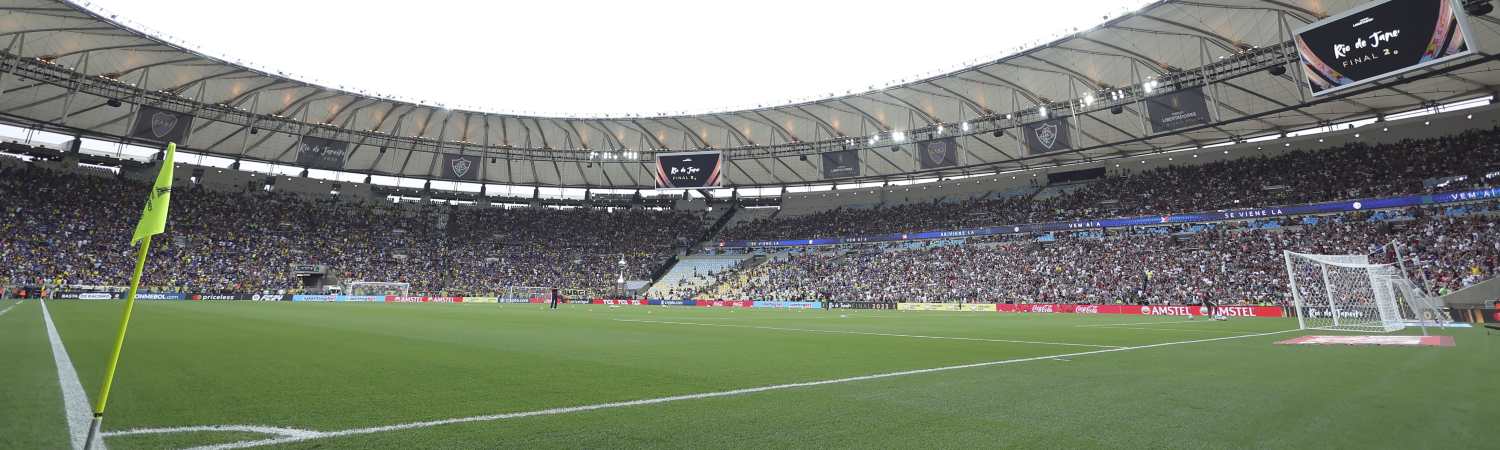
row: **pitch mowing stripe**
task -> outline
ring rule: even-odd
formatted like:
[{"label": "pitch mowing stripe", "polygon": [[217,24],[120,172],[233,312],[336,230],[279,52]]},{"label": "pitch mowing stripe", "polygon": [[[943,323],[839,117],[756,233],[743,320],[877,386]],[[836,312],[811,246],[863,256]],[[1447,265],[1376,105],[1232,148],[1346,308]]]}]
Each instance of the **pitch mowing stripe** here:
[{"label": "pitch mowing stripe", "polygon": [[724,327],[786,331],[806,332],[836,334],[847,334],[913,338],[974,341],[1031,344],[1087,347],[1098,348],[1125,348],[1121,346],[1037,341],[980,338],[918,335],[887,333],[812,329],[760,326],[728,324],[664,321],[629,319],[612,319],[617,321],[628,322]]},{"label": "pitch mowing stripe", "polygon": [[[42,307],[44,321],[55,364],[58,374],[58,381],[61,390],[67,418],[71,444],[75,450],[83,449],[92,417],[91,406],[74,367],[57,331],[44,300],[38,300]],[[93,448],[106,449],[104,443],[100,439]]]},{"label": "pitch mowing stripe", "polygon": [[308,435],[282,437],[193,447],[188,450],[225,450],[301,442],[322,439],[372,434],[385,432],[427,428],[445,425],[495,421],[520,418],[555,415],[692,400],[726,397],[779,390],[847,383],[955,370],[1003,365],[1010,364],[1161,347],[1264,336],[1296,331],[1296,329],[1224,337],[1200,339],[1042,356],[875,374],[817,381],[794,383],[694,394],[521,412],[465,417],[323,432],[310,431]]}]

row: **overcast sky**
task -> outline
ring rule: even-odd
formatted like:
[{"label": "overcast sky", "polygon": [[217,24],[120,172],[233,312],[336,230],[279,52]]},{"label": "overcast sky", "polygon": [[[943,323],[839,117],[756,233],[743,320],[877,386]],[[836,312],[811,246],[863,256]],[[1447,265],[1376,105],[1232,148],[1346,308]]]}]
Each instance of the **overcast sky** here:
[{"label": "overcast sky", "polygon": [[330,86],[364,90],[384,96],[441,103],[449,107],[485,111],[571,116],[710,112],[780,104],[894,84],[996,58],[1078,28],[1093,26],[1143,4],[1142,0],[1057,0],[1041,2],[1002,0],[939,3],[824,0],[736,2],[692,1],[489,1],[431,0],[398,2],[329,0],[263,0],[240,2],[193,0],[91,0],[91,8],[107,10],[132,25],[209,54]]}]

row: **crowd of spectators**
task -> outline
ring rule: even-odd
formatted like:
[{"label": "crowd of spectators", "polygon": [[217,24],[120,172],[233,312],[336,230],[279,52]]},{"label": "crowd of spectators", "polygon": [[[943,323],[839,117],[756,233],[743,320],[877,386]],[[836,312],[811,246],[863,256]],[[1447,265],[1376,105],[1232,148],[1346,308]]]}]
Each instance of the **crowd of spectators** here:
[{"label": "crowd of spectators", "polygon": [[723,233],[726,240],[801,239],[971,228],[986,226],[1163,214],[1284,205],[1421,192],[1436,189],[1423,183],[1442,177],[1465,177],[1466,181],[1446,184],[1444,189],[1455,189],[1485,182],[1487,176],[1500,170],[1500,130],[1478,130],[1452,136],[1375,145],[1354,143],[1334,148],[1235,159],[1198,165],[1177,165],[1134,173],[1122,168],[1113,175],[1045,199],[1026,196],[989,197],[952,202],[927,202],[865,208],[841,208],[793,217],[774,217],[744,223]]},{"label": "crowd of spectators", "polygon": [[[143,283],[152,289],[209,292],[294,291],[303,286],[290,267],[301,264],[325,265],[332,281],[410,282],[412,293],[493,294],[513,286],[556,287],[582,295],[610,295],[620,279],[644,279],[705,232],[701,214],[681,211],[472,207],[431,204],[373,205],[271,192],[221,192],[191,186],[175,190],[167,233],[155,243]],[[1398,239],[1424,257],[1424,269],[1437,290],[1452,290],[1494,275],[1500,240],[1493,221],[1483,214],[1456,217],[1413,209],[1420,216],[1396,221],[1365,221],[1358,216],[1269,230],[1218,223],[1196,233],[1120,231],[1065,234],[1044,243],[1033,236],[939,241],[917,248],[865,245],[804,254],[716,274],[706,294],[763,299],[829,299],[851,301],[980,301],[1089,302],[1127,299],[1160,303],[1190,302],[1207,297],[1274,303],[1285,301],[1279,251],[1287,249],[1317,253],[1369,253],[1378,244]],[[1266,206],[1461,188],[1498,181],[1500,130],[1483,130],[1448,137],[1375,145],[1363,144],[1129,173],[1123,172],[1042,199],[1024,195],[862,209],[835,209],[805,216],[756,220],[727,231],[725,239],[833,237]],[[129,239],[148,185],[122,178],[57,172],[26,163],[0,167],[0,285],[125,285],[133,259]]]},{"label": "crowd of spectators", "polygon": [[1283,250],[1320,254],[1369,254],[1373,262],[1394,262],[1394,242],[1421,262],[1404,261],[1440,295],[1495,276],[1500,264],[1500,218],[1492,214],[1496,203],[1466,207],[1462,215],[1447,215],[1436,209],[1413,209],[1395,217],[1373,220],[1365,213],[1320,217],[1314,223],[1286,220],[1289,225],[1267,228],[1259,223],[1221,224],[1189,232],[1170,233],[1158,228],[1049,235],[1049,239],[1015,236],[992,242],[933,241],[912,249],[910,244],[864,244],[797,253],[774,258],[740,273],[725,274],[702,295],[709,297],[762,300],[822,300],[840,302],[1108,303],[1195,304],[1208,299],[1223,304],[1285,305],[1289,301]]},{"label": "crowd of spectators", "polygon": [[[493,294],[513,286],[557,287],[574,294],[606,295],[615,291],[621,271],[627,280],[646,278],[684,245],[683,236],[698,236],[703,226],[699,214],[655,210],[513,209],[435,205],[376,205],[313,199],[272,192],[236,193],[182,187],[174,191],[167,232],[154,243],[141,284],[159,290],[206,292],[250,292],[293,291],[303,288],[291,269],[296,264],[326,265],[329,278],[339,281],[407,282],[414,293]],[[0,169],[0,285],[65,285],[120,286],[127,284],[134,258],[129,242],[148,186],[123,179],[57,172],[26,164]]]}]

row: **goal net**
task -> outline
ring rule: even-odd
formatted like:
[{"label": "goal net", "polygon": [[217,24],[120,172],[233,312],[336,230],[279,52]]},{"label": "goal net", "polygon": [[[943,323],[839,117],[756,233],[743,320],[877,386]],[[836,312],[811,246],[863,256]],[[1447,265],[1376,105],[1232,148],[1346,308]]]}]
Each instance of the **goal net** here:
[{"label": "goal net", "polygon": [[1401,330],[1408,325],[1424,325],[1441,320],[1442,310],[1438,300],[1428,296],[1407,279],[1399,268],[1391,264],[1371,264],[1366,255],[1325,255],[1307,254],[1285,251],[1284,255],[1292,294],[1300,328],[1368,332],[1389,332]]},{"label": "goal net", "polygon": [[403,282],[384,282],[362,281],[354,281],[348,283],[346,287],[346,291],[348,295],[364,296],[385,295],[400,296],[404,297],[409,296],[410,284]]}]

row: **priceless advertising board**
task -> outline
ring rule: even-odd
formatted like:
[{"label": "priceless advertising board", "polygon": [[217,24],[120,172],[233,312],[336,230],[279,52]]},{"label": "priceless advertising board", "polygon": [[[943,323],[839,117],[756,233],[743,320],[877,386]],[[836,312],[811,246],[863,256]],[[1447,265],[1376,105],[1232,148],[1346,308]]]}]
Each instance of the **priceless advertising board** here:
[{"label": "priceless advertising board", "polygon": [[1307,79],[1309,88],[1314,96],[1323,95],[1427,66],[1452,60],[1476,53],[1475,42],[1469,39],[1467,16],[1456,0],[1386,0],[1371,3],[1305,26],[1294,31],[1300,66]]},{"label": "priceless advertising board", "polygon": [[716,188],[722,186],[722,153],[714,151],[708,152],[691,152],[661,153],[656,155],[655,185],[657,189],[687,189]]}]

